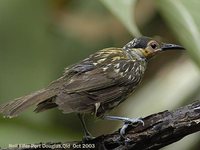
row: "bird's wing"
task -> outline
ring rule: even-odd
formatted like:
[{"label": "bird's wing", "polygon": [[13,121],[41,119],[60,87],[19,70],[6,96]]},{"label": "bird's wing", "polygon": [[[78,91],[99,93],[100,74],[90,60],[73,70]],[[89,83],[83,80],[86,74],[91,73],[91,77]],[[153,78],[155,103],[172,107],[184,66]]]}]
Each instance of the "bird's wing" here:
[{"label": "bird's wing", "polygon": [[119,80],[119,76],[116,74],[104,72],[102,68],[95,68],[95,69],[84,73],[84,74],[79,75],[75,75],[65,83],[63,85],[66,92],[71,93],[77,92],[92,91],[102,89],[111,86],[115,85],[117,80]]},{"label": "bird's wing", "polygon": [[88,109],[94,109],[94,105],[98,103],[106,102],[111,101],[117,99],[121,99],[122,95],[128,93],[125,93],[128,87],[127,85],[131,86],[132,85],[137,85],[141,78],[141,74],[136,71],[140,71],[139,66],[140,66],[138,61],[134,61],[129,59],[125,59],[125,56],[122,60],[117,53],[111,53],[113,57],[107,57],[108,59],[104,59],[105,57],[99,58],[96,60],[102,60],[98,63],[93,59],[89,59],[71,67],[65,72],[65,78],[63,83],[61,87],[60,93],[57,98],[56,103],[59,109],[63,110],[64,113],[72,112],[77,111],[82,111]]},{"label": "bird's wing", "polygon": [[[65,81],[62,85],[66,92],[70,93],[77,92],[90,91],[94,91],[116,85],[127,81],[128,78],[124,78],[123,71],[129,70],[126,70],[134,67],[134,62],[129,60],[125,54],[122,49],[112,48],[108,48],[110,49],[106,49],[101,53],[96,53],[92,55],[88,58],[81,62],[76,65],[73,66],[66,70],[65,75]],[[107,52],[107,55],[104,53]]]}]

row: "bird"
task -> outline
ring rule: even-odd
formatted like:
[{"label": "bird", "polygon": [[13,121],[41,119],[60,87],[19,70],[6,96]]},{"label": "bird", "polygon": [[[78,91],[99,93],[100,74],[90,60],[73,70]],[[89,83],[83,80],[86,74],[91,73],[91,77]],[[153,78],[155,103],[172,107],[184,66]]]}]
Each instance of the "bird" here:
[{"label": "bird", "polygon": [[84,114],[91,114],[99,118],[111,120],[119,120],[124,121],[125,125],[120,132],[121,135],[125,134],[125,129],[127,124],[136,123],[144,123],[140,118],[130,118],[114,116],[107,116],[106,114],[111,110],[116,107],[124,101],[131,95],[132,95],[142,80],[149,60],[159,53],[169,50],[183,50],[184,48],[179,45],[161,42],[149,37],[143,36],[135,38],[120,48],[113,47],[100,50],[90,55],[81,61],[66,68],[62,76],[56,80],[50,83],[47,87],[27,95],[8,102],[4,104],[0,105],[0,113],[5,117],[15,117],[28,108],[32,106],[36,106],[34,112],[42,112],[53,108],[57,108],[65,114],[73,113],[77,113],[83,127],[85,139],[90,139],[92,136],[86,126],[84,119]]}]

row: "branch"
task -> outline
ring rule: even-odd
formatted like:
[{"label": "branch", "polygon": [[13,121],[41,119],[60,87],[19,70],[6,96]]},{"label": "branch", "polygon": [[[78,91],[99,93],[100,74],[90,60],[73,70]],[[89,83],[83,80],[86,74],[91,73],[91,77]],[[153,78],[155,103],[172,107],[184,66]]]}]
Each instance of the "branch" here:
[{"label": "branch", "polygon": [[[45,147],[63,147],[59,150],[66,149],[71,149],[76,147],[96,149],[126,149],[143,150],[147,150],[158,149],[175,142],[181,139],[186,136],[195,132],[200,131],[200,100],[193,103],[170,112],[171,111],[166,111],[150,115],[144,118],[143,119],[145,126],[140,125],[136,127],[130,126],[127,130],[126,138],[129,138],[129,140],[125,142],[124,140],[120,140],[120,136],[118,131],[111,134],[102,135],[92,140],[85,142],[75,141],[77,142],[56,143],[34,144],[40,149]],[[26,146],[26,148],[21,145],[20,150],[30,149],[31,144]],[[31,149],[37,150],[37,147]],[[14,149],[12,148],[8,148],[7,150]]]}]

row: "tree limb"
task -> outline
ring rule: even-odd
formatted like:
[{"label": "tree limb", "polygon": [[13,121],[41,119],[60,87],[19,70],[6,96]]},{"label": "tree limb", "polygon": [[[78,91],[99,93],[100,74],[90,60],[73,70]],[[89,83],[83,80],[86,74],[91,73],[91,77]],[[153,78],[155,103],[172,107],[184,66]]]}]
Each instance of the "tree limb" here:
[{"label": "tree limb", "polygon": [[[177,109],[173,111],[165,111],[147,116],[147,117],[143,118],[144,126],[140,125],[136,127],[130,126],[127,130],[126,138],[130,139],[125,141],[125,140],[120,138],[119,132],[117,131],[111,134],[102,135],[92,140],[85,142],[75,141],[77,142],[55,143],[45,143],[44,145],[51,147],[60,147],[58,146],[65,147],[60,149],[71,149],[76,147],[96,149],[114,149],[119,150],[123,149],[142,150],[149,150],[158,149],[175,142],[181,139],[186,136],[195,132],[200,131],[200,101],[196,101],[196,102]],[[32,149],[29,147],[24,148],[21,145],[21,148],[16,148],[19,150]],[[9,148],[4,150],[10,150],[10,149],[14,150],[14,148]],[[41,146],[41,143],[36,145]],[[31,148],[35,150],[38,148]],[[42,147],[38,147],[39,150]],[[69,147],[66,146],[71,146]]]}]

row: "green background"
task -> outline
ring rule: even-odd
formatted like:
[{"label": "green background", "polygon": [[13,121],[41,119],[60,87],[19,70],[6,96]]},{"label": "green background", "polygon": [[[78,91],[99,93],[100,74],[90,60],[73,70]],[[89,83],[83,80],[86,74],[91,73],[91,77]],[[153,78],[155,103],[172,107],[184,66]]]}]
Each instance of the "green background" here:
[{"label": "green background", "polygon": [[[188,51],[182,52],[174,51],[161,54],[151,61],[149,65],[143,81],[141,85],[129,99],[109,114],[130,117],[143,117],[149,114],[168,109],[170,110],[200,98],[200,75],[199,71],[200,63],[200,17],[199,13],[200,7],[200,1],[196,0],[137,0],[101,0],[97,1],[91,0],[17,0],[0,0],[0,102],[2,103],[30,93],[46,86],[52,81],[61,76],[65,67],[87,57],[90,54],[107,47],[122,47],[134,37],[142,35],[151,36],[166,42],[170,42],[183,45]],[[64,115],[57,110],[52,110],[42,113],[36,114],[31,111],[35,108],[32,108],[16,118],[11,119],[0,117],[0,147],[6,147],[10,144],[47,142],[75,140],[80,140],[82,136],[81,126],[76,114]],[[91,116],[87,116],[87,123],[91,132],[96,136],[114,131],[121,125],[118,122],[99,120]],[[170,149],[192,150],[198,149],[200,141],[199,132],[165,148]]]}]

